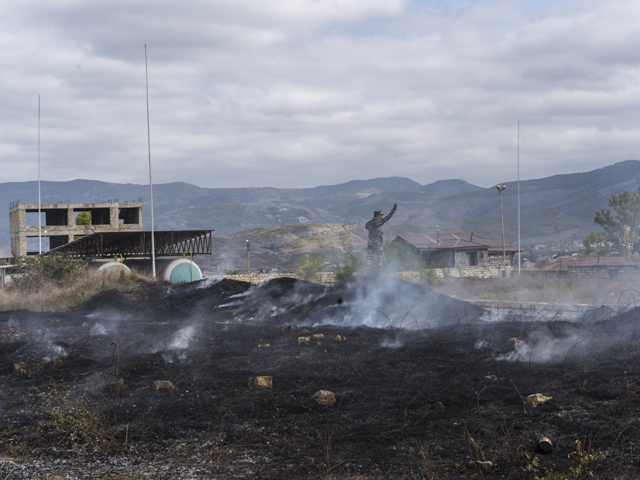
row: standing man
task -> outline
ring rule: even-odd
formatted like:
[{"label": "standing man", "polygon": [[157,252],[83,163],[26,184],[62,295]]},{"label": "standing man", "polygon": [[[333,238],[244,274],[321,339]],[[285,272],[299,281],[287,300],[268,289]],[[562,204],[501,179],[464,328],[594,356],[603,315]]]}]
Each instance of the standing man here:
[{"label": "standing man", "polygon": [[[382,267],[383,257],[383,236],[382,227],[393,215],[398,207],[395,203],[390,213],[383,218],[383,215],[381,211],[374,211],[374,218],[370,220],[365,224],[365,228],[369,231],[369,235],[366,261],[367,273],[376,273],[380,271]],[[376,256],[375,263],[372,268],[373,261]]]}]

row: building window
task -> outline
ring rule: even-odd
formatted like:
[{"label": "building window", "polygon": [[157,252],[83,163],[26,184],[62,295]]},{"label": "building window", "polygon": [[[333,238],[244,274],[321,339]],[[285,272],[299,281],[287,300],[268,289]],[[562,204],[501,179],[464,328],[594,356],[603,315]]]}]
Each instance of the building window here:
[{"label": "building window", "polygon": [[476,266],[478,265],[477,256],[477,252],[466,252],[468,266]]}]

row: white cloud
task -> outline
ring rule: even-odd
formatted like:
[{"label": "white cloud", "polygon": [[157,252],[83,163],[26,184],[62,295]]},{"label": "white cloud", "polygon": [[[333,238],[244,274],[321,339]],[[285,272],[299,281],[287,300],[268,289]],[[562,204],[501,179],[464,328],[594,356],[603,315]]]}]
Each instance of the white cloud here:
[{"label": "white cloud", "polygon": [[80,177],[119,182],[144,183],[148,177],[144,45],[148,48],[152,155],[155,182],[186,181],[202,186],[312,186],[387,175],[406,176],[424,184],[442,178],[460,178],[485,186],[515,178],[516,124],[521,121],[522,178],[538,178],[553,174],[589,170],[630,158],[639,158],[636,113],[640,105],[638,48],[640,43],[640,4],[627,0],[613,2],[470,0],[277,0],[267,3],[244,0],[126,2],[10,1],[0,6],[0,102],[0,165],[6,182],[33,179],[35,170],[24,165],[35,161],[38,94],[42,95],[42,147],[43,179],[66,180]]}]

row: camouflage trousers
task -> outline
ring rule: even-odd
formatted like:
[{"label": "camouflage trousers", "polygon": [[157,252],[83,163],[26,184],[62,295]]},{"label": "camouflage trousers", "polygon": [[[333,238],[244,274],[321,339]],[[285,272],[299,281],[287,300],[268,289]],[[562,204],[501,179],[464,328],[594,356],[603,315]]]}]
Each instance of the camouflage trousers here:
[{"label": "camouflage trousers", "polygon": [[374,242],[370,242],[367,247],[366,264],[366,269],[367,273],[375,273],[380,272],[383,268],[384,255],[383,252],[383,247],[382,243]]}]

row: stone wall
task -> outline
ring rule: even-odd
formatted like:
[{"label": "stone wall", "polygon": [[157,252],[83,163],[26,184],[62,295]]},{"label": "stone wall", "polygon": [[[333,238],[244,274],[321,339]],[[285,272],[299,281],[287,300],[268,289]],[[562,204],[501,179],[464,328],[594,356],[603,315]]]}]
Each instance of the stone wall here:
[{"label": "stone wall", "polygon": [[[438,268],[428,269],[435,277],[440,279],[453,278],[500,278],[504,276],[511,276],[513,268],[509,266],[505,269],[501,266],[493,265],[486,266],[446,268]],[[415,282],[420,280],[420,273],[413,271],[399,272],[395,275],[401,279]],[[503,269],[507,274],[503,276]]]},{"label": "stone wall", "polygon": [[[439,279],[468,277],[477,278],[499,278],[503,276],[502,269],[495,266],[485,266],[487,267],[445,268],[437,268],[431,269]],[[213,275],[207,278],[215,278],[220,279],[225,278],[248,282],[254,284],[258,284],[262,282],[276,278],[299,278],[299,273],[280,273],[276,274],[271,273],[267,274],[257,274]],[[398,272],[394,275],[399,279],[416,283],[422,283],[419,272],[411,271],[405,272]],[[329,285],[337,283],[334,272],[319,272],[320,279],[318,283]],[[507,266],[506,272],[506,276],[510,276],[513,269]]]},{"label": "stone wall", "polygon": [[537,316],[541,319],[557,320],[582,318],[586,313],[597,311],[598,319],[604,319],[625,311],[625,307],[621,307],[616,305],[597,305],[575,304],[542,303],[538,302],[516,302],[485,300],[469,300],[470,302],[494,313],[507,316]]},{"label": "stone wall", "polygon": [[545,277],[550,277],[594,279],[619,279],[640,280],[640,265],[593,265],[591,266],[568,266],[567,270],[554,270],[544,271]]}]

